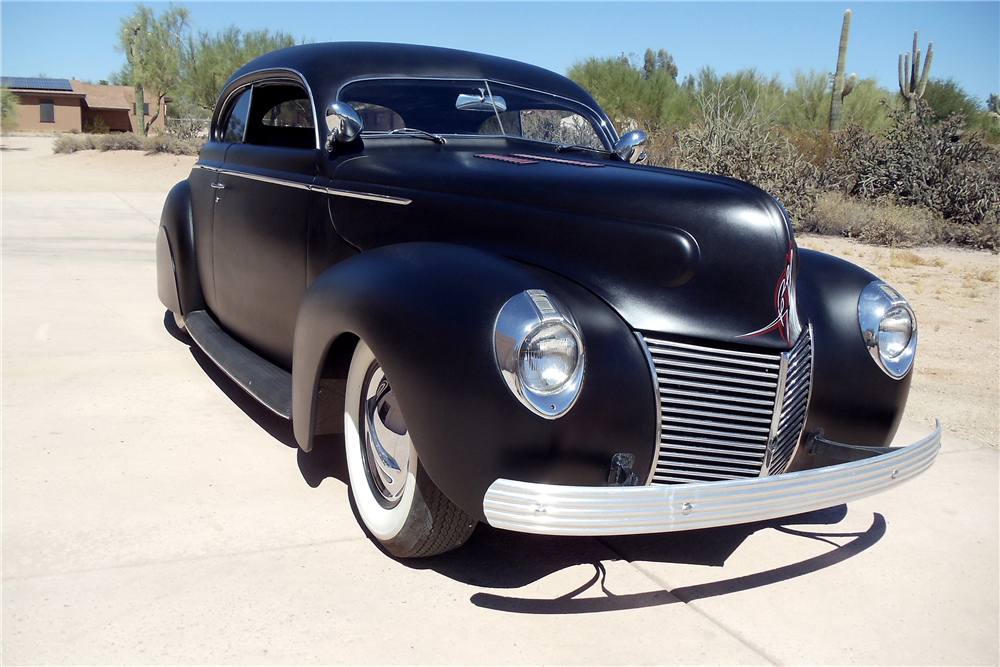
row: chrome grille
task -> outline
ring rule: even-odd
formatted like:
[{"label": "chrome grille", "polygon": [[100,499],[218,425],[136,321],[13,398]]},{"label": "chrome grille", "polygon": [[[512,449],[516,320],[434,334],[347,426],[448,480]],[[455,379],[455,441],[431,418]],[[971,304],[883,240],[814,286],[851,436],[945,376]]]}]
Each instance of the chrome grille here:
[{"label": "chrome grille", "polygon": [[[653,484],[672,484],[744,478],[781,472],[787,467],[802,427],[809,394],[811,347],[807,330],[790,352],[743,352],[643,337],[657,376],[661,420],[659,451],[652,480]],[[768,441],[773,445],[768,457]]]},{"label": "chrome grille", "polygon": [[784,385],[783,398],[780,410],[776,436],[771,449],[771,460],[765,463],[765,474],[778,474],[785,471],[793,454],[804,424],[811,386],[811,329],[807,328],[802,334],[793,349],[787,354],[787,372]]}]

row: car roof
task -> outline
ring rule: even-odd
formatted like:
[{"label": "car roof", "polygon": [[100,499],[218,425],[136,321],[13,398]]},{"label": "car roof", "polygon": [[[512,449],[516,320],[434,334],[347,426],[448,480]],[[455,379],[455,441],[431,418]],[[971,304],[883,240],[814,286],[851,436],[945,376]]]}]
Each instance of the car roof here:
[{"label": "car roof", "polygon": [[302,75],[313,92],[317,106],[331,102],[344,84],[359,79],[392,77],[483,78],[543,90],[577,100],[600,112],[600,107],[584,89],[566,77],[539,67],[504,58],[447,48],[375,42],[335,42],[293,46],[268,53],[244,65],[227,82],[225,89],[242,77],[263,70],[294,70]]}]

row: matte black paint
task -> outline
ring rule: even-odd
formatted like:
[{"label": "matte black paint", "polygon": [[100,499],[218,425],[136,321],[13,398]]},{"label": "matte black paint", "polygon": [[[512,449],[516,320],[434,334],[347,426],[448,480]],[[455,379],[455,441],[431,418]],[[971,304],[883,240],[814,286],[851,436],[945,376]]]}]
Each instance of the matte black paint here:
[{"label": "matte black paint", "polygon": [[[190,186],[189,181],[182,181],[172,188],[165,201],[161,217],[157,240],[157,277],[159,298],[167,307],[181,315],[205,307],[196,265]],[[167,271],[168,265],[173,270]]]},{"label": "matte black paint", "polygon": [[[334,156],[323,171],[334,178],[317,182],[354,190],[362,183],[371,190],[413,199],[412,205],[387,212],[383,205],[360,201],[331,202],[337,227],[346,240],[364,250],[394,243],[424,240],[468,244],[547,268],[580,283],[609,303],[635,329],[730,341],[765,326],[776,317],[775,289],[784,272],[793,234],[776,200],[757,188],[736,180],[602,161],[603,168],[588,168],[544,161],[530,165],[516,165],[474,157],[479,152],[534,154],[565,160],[551,145],[512,139],[451,139],[445,147],[414,139],[403,149],[398,137],[366,140],[365,157],[338,161]],[[775,332],[743,342],[785,350],[790,343]]]},{"label": "matte black paint", "polygon": [[[800,254],[801,268],[798,281],[799,305],[813,325],[813,387],[804,434],[822,428],[827,439],[863,446],[889,446],[902,417],[912,376],[912,370],[899,380],[893,379],[879,368],[864,344],[858,320],[858,302],[861,291],[876,277],[859,267],[836,257],[803,249]],[[800,452],[790,464],[790,469],[801,469],[836,463]]]},{"label": "matte black paint", "polygon": [[[359,336],[371,347],[394,388],[424,466],[435,483],[463,510],[482,519],[482,495],[496,477],[565,484],[606,484],[613,454],[634,453],[639,479],[647,478],[655,452],[656,408],[650,369],[632,331],[736,345],[787,349],[792,344],[777,332],[743,338],[776,318],[775,291],[790,252],[797,302],[791,329],[813,324],[814,380],[806,431],[822,428],[829,439],[861,445],[886,445],[898,426],[911,376],[895,382],[877,367],[862,342],[857,317],[857,295],[874,277],[851,264],[809,251],[796,252],[788,218],[771,196],[748,184],[724,178],[621,163],[592,153],[556,153],[552,145],[510,138],[449,138],[446,145],[405,137],[365,139],[337,147],[332,155],[319,148],[303,149],[221,143],[217,130],[230,96],[251,83],[282,79],[270,92],[281,98],[289,81],[310,88],[321,127],[324,109],[348,81],[377,76],[482,77],[552,91],[590,106],[608,123],[589,95],[564,77],[517,62],[443,49],[379,44],[316,44],[276,51],[248,64],[228,81],[213,119],[213,133],[189,179],[168,195],[157,240],[158,292],[166,307],[185,313],[206,307],[235,339],[293,374],[293,423],[297,442],[311,449],[319,378],[334,373],[343,378],[352,345]],[[526,410],[504,385],[493,356],[493,324],[505,300],[525,289],[545,289],[567,306],[581,325],[588,363],[579,401],[566,416],[550,422]],[[521,166],[477,157],[479,153],[535,155],[603,164],[597,169],[547,161]],[[412,199],[408,206],[339,197],[290,186],[322,186]],[[263,184],[219,169],[284,180],[286,185]],[[801,468],[828,463],[800,452],[791,466]]]},{"label": "matte black paint", "polygon": [[[598,485],[606,482],[613,455],[623,451],[636,455],[636,473],[645,480],[653,460],[656,413],[650,368],[629,327],[593,295],[560,277],[474,249],[449,244],[403,243],[367,252],[341,263],[318,278],[309,289],[297,320],[293,374],[293,410],[296,439],[305,450],[310,449],[319,375],[328,347],[342,334],[351,333],[366,341],[380,363],[396,394],[416,449],[429,475],[442,491],[463,510],[482,519],[482,495],[497,477],[563,484]],[[546,420],[528,411],[510,392],[498,371],[493,348],[493,327],[498,311],[509,298],[526,289],[545,289],[568,307],[581,326],[587,358],[581,395],[572,409],[559,420]]]}]

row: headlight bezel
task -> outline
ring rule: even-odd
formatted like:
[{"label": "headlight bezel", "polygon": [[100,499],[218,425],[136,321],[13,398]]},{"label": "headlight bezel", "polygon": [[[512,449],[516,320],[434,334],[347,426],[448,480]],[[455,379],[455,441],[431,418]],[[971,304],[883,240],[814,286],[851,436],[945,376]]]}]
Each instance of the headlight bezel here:
[{"label": "headlight bezel", "polygon": [[[519,401],[533,413],[547,419],[557,419],[570,410],[580,395],[586,361],[586,350],[580,329],[571,313],[543,290],[530,289],[509,298],[498,314],[494,329],[494,349],[496,362],[507,387]],[[549,390],[538,390],[525,381],[521,373],[521,358],[526,346],[534,333],[552,325],[560,328],[575,341],[577,352],[576,364],[564,382]]]},{"label": "headlight bezel", "polygon": [[[899,380],[906,376],[912,367],[918,336],[917,320],[913,309],[897,291],[882,280],[875,280],[868,284],[861,292],[858,303],[859,324],[863,340],[874,361],[885,373],[894,379]],[[890,355],[887,342],[884,342],[882,325],[892,311],[905,313],[909,317],[910,325],[910,334],[907,343],[897,355]]]}]

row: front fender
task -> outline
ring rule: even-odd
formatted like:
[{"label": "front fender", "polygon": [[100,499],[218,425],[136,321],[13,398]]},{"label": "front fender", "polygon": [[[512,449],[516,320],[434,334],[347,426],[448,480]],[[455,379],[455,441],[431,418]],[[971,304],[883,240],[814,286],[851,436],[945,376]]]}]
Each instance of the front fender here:
[{"label": "front fender", "polygon": [[[631,329],[608,306],[586,290],[555,275],[480,250],[447,244],[407,243],[372,250],[338,264],[320,276],[308,289],[297,319],[293,359],[293,408],[295,436],[303,450],[310,450],[316,416],[316,392],[329,348],[343,334],[358,336],[371,347],[391,383],[424,469],[443,492],[464,511],[483,520],[483,496],[498,477],[543,483],[595,486],[607,482],[613,454],[627,452],[636,456],[635,473],[645,480],[655,456],[656,405],[649,364]],[[586,352],[586,368],[578,402],[561,418],[549,421],[530,412],[510,393],[498,369],[492,344],[497,313],[510,297],[527,289],[544,289],[569,308],[580,325]]]},{"label": "front fender", "polygon": [[[825,438],[857,445],[877,447],[888,446],[894,436],[902,417],[913,372],[912,368],[902,379],[896,381],[881,370],[871,356],[863,340],[858,317],[858,301],[861,292],[876,276],[849,262],[820,252],[801,250],[797,287],[799,303],[813,328],[813,375],[812,392],[804,435],[823,428]],[[790,471],[831,464],[837,462],[799,450],[789,466]]]}]

